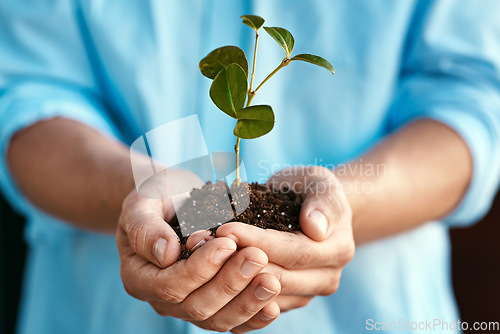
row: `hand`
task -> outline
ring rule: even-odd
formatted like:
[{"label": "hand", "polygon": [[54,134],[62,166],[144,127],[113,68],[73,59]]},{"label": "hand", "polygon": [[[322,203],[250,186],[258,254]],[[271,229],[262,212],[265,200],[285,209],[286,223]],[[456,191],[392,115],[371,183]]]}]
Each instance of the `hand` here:
[{"label": "hand", "polygon": [[315,296],[320,295],[324,296],[334,294],[339,286],[342,269],[354,256],[354,242],[351,223],[352,219],[352,212],[341,185],[332,172],[326,168],[316,167],[298,167],[285,170],[271,177],[267,184],[276,189],[291,189],[303,197],[303,203],[300,215],[300,225],[303,232],[289,233],[269,229],[265,230],[254,226],[240,223],[229,223],[222,226],[217,230],[217,237],[228,237],[235,240],[239,248],[250,247],[258,247],[266,253],[269,259],[269,263],[263,271],[278,276],[281,286],[281,295],[276,298],[282,312],[287,310],[304,306]]},{"label": "hand", "polygon": [[[181,250],[178,237],[163,217],[173,217],[173,206],[170,201],[140,198],[134,190],[125,200],[117,229],[117,243],[121,261],[121,276],[126,291],[134,297],[150,303],[157,313],[163,316],[170,316],[189,321],[202,328],[219,331],[243,332],[268,326],[279,314],[279,307],[274,300],[281,290],[278,279],[270,273],[261,273],[269,260],[264,252],[254,247],[247,247],[236,252],[237,247],[234,241],[226,237],[209,239],[186,260],[177,261]],[[204,233],[195,233],[188,241],[188,246],[199,244],[200,238],[204,238]]]}]

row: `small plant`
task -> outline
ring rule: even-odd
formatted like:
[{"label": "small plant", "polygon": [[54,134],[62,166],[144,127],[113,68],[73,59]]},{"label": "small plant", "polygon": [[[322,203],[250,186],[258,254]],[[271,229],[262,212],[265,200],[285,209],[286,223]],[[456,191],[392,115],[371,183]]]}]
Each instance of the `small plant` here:
[{"label": "small plant", "polygon": [[325,59],[316,55],[306,54],[301,54],[291,57],[295,42],[294,38],[288,30],[278,27],[263,27],[266,32],[281,46],[286,55],[277,67],[254,89],[254,83],[256,67],[256,60],[259,37],[259,30],[263,25],[265,20],[258,16],[245,14],[242,18],[244,24],[255,30],[255,45],[253,59],[252,72],[249,78],[249,68],[247,58],[243,50],[236,46],[225,46],[214,50],[201,60],[199,64],[200,70],[203,75],[213,80],[209,93],[212,100],[219,109],[231,117],[237,120],[233,133],[237,137],[235,146],[236,164],[236,177],[235,181],[238,185],[241,181],[239,167],[240,140],[257,138],[266,134],[273,129],[275,120],[274,113],[270,105],[251,105],[253,99],[261,87],[282,68],[289,65],[293,61],[305,61],[322,67],[334,74],[334,67]]}]

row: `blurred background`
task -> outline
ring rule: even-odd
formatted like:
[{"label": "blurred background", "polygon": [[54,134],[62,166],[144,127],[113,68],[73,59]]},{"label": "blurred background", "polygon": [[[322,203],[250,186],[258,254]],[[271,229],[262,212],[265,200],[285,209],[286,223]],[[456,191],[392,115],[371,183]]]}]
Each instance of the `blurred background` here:
[{"label": "blurred background", "polygon": [[[456,296],[463,321],[470,323],[488,321],[500,321],[500,243],[498,239],[500,232],[500,192],[489,214],[480,222],[469,228],[451,230],[452,250],[453,282]],[[26,247],[22,236],[24,225],[23,218],[15,214],[5,201],[0,197],[0,305],[0,333],[14,333],[22,281],[23,267],[26,251]]]},{"label": "blurred background", "polygon": [[[452,261],[453,283],[463,322],[467,320],[471,326],[473,321],[500,321],[500,243],[498,239],[500,235],[500,191],[496,197],[494,205],[488,215],[480,222],[468,228],[451,230],[452,250]],[[478,333],[470,331],[464,333]]]}]

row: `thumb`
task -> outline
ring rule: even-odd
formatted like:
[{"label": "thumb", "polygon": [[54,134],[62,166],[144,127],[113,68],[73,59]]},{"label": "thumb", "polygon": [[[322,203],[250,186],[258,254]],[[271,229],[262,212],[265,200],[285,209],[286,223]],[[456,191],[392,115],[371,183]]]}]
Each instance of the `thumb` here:
[{"label": "thumb", "polygon": [[342,202],[342,194],[340,194],[336,191],[327,191],[325,192],[312,192],[306,194],[300,213],[299,220],[302,231],[310,238],[316,241],[322,241],[332,234],[337,224],[344,215],[345,207]]},{"label": "thumb", "polygon": [[166,267],[176,262],[180,254],[180,241],[177,235],[170,225],[164,219],[164,203],[160,200],[146,199],[139,196],[134,192],[125,200],[119,222],[118,233],[124,234],[127,242],[119,244],[119,247],[129,247],[131,251],[162,268]]},{"label": "thumb", "polygon": [[322,167],[310,166],[308,167],[297,167],[286,169],[273,175],[266,184],[275,189],[280,189],[284,186],[290,187],[293,184],[293,190],[303,198],[303,202],[299,218],[300,225],[303,232],[311,239],[317,241],[322,241],[332,234],[333,230],[344,214],[345,209],[348,205],[347,200],[340,184],[330,169]]},{"label": "thumb", "polygon": [[327,236],[329,225],[329,220],[323,211],[320,207],[321,207],[316,199],[309,197],[304,202],[302,206],[299,218],[300,226],[302,231],[310,238],[316,241],[323,241]]}]

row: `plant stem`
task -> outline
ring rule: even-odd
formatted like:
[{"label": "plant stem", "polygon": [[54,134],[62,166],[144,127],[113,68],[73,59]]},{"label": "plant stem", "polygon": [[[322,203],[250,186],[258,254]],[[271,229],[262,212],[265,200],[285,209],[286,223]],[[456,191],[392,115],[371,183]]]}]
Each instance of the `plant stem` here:
[{"label": "plant stem", "polygon": [[247,108],[249,105],[250,107],[251,101],[254,98],[250,96],[252,95],[256,95],[251,93],[253,93],[253,85],[255,77],[256,61],[258,45],[259,35],[257,31],[256,34],[256,38],[254,51],[253,64],[251,78],[248,94]]},{"label": "plant stem", "polygon": [[236,165],[236,175],[235,182],[239,185],[241,182],[239,167],[239,154],[240,150],[239,145],[240,147],[240,142],[241,138],[237,137],[237,140],[235,146]]},{"label": "plant stem", "polygon": [[277,68],[270,73],[252,93],[252,95],[255,95],[257,92],[263,85],[265,83],[273,76],[282,68],[288,65],[289,65],[290,61],[289,58],[284,58],[283,60]]},{"label": "plant stem", "polygon": [[[255,75],[256,60],[258,40],[259,36],[256,32],[256,38],[254,54],[252,73],[251,78],[246,107],[249,107],[258,90],[273,76],[282,68],[289,65],[290,61],[288,57],[285,57],[275,70],[274,70],[258,85],[256,89],[252,91]],[[237,137],[235,146],[236,168],[236,176],[235,181],[238,185],[241,183],[239,163],[240,142],[241,138]]]},{"label": "plant stem", "polygon": [[[249,107],[256,93],[252,91],[255,77],[256,60],[258,45],[259,35],[256,31],[256,36],[254,52],[252,71],[250,82],[246,107]],[[236,169],[236,176],[235,181],[238,185],[241,183],[240,172],[239,158],[240,146],[240,142],[241,138],[237,137],[237,140],[235,146]]]}]

